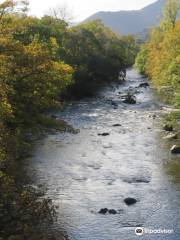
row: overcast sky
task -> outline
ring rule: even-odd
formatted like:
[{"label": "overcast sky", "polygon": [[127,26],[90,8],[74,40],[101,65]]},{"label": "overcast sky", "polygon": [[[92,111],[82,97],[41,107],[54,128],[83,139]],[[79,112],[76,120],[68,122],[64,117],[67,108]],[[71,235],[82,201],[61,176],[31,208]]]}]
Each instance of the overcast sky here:
[{"label": "overcast sky", "polygon": [[131,10],[143,8],[143,7],[156,1],[157,0],[29,0],[30,4],[31,14],[38,16],[42,16],[45,13],[47,13],[48,9],[53,8],[59,6],[67,6],[73,16],[75,21],[80,21],[99,11],[112,11],[127,10]]}]

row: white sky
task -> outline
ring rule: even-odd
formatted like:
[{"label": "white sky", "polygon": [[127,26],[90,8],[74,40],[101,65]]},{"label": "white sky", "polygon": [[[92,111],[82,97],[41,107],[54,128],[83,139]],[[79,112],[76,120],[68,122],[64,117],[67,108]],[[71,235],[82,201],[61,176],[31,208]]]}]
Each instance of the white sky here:
[{"label": "white sky", "polygon": [[42,16],[45,13],[47,13],[48,9],[57,7],[58,6],[67,6],[67,8],[73,13],[71,13],[74,18],[75,21],[79,21],[83,20],[94,13],[98,12],[99,11],[110,11],[129,10],[133,10],[143,8],[143,7],[156,1],[157,0],[29,0],[30,4],[31,14],[38,16]]}]

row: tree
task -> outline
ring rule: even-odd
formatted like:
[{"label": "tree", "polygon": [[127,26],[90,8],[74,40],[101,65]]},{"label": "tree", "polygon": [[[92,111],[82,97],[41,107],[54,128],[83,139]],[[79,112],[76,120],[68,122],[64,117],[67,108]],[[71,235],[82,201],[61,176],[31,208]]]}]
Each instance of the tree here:
[{"label": "tree", "polygon": [[[34,19],[30,17],[24,17],[24,15],[10,15],[10,12],[15,10],[17,8],[13,1],[7,1],[1,5],[2,18],[1,19],[0,32],[4,32],[0,36],[0,61],[1,65],[0,70],[0,84],[1,88],[0,92],[1,100],[0,106],[1,112],[1,120],[8,124],[14,122],[16,125],[32,121],[32,118],[36,118],[38,114],[47,108],[56,104],[65,88],[71,83],[72,77],[73,69],[62,61],[57,55],[59,47],[57,43],[58,30],[54,30],[48,31],[45,27],[51,19],[47,18],[42,20],[43,26],[38,19]],[[62,25],[64,30],[64,25],[60,24],[63,22],[58,22],[58,26]],[[26,5],[25,1],[19,3]],[[55,24],[52,25],[57,27],[58,28]]]},{"label": "tree", "polygon": [[145,75],[146,73],[147,66],[148,56],[148,47],[146,45],[142,45],[140,51],[137,56],[136,59],[135,66],[139,71],[140,73]]},{"label": "tree", "polygon": [[162,94],[167,101],[175,104],[179,104],[180,86],[179,76],[180,76],[180,57],[180,21],[177,20],[176,21],[180,3],[178,2],[180,1],[170,0],[167,3],[164,14],[164,17],[160,25],[152,30],[150,38],[146,44],[142,46],[141,50],[137,57],[136,61],[136,65],[141,73],[148,75],[152,80],[152,81],[157,88]]},{"label": "tree", "polygon": [[134,64],[135,60],[136,57],[138,52],[138,48],[135,38],[131,35],[126,35],[128,36],[123,36],[121,39],[124,49],[125,57],[124,55],[124,60],[126,64],[126,66],[132,66]]},{"label": "tree", "polygon": [[121,70],[134,63],[135,55],[135,42],[133,37],[121,38],[118,36],[108,28],[103,25],[101,21],[97,20],[98,21],[93,21],[83,24],[68,29],[67,33],[64,37],[61,52],[60,50],[60,55],[63,56],[64,61],[74,67],[75,71],[74,75],[74,79],[73,94],[80,96],[85,95],[91,95],[97,90],[99,86],[108,82],[118,80],[119,73]]},{"label": "tree", "polygon": [[171,28],[175,27],[175,24],[177,19],[178,13],[180,9],[180,4],[179,0],[168,0],[166,6],[165,5],[164,15],[163,19],[161,23],[161,27],[165,30],[167,29],[168,30]]}]

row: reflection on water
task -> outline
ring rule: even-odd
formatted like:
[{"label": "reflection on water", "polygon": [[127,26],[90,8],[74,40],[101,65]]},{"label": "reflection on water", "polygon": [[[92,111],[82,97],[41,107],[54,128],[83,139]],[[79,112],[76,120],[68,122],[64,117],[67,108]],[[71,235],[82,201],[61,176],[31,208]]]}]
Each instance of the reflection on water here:
[{"label": "reflection on water", "polygon": [[180,156],[179,159],[178,159],[174,161],[175,160],[170,161],[166,164],[167,172],[172,178],[173,182],[178,183],[180,183]]},{"label": "reflection on water", "polygon": [[[168,235],[152,235],[144,236],[142,240],[180,240],[180,184],[174,184],[168,174],[178,177],[178,164],[172,161],[165,164],[169,159],[169,150],[164,148],[159,126],[161,113],[163,109],[163,105],[159,103],[155,97],[151,88],[138,88],[138,85],[146,80],[139,75],[133,70],[129,70],[127,74],[127,80],[125,84],[112,89],[105,89],[98,97],[69,104],[58,116],[80,130],[80,134],[74,135],[67,133],[50,134],[43,140],[37,143],[34,155],[29,161],[29,174],[33,173],[34,184],[42,184],[47,186],[47,194],[59,208],[58,212],[59,216],[57,227],[61,226],[69,235],[70,240],[134,240],[139,239],[134,232],[136,225],[154,229],[161,228],[174,229],[174,234]],[[121,95],[127,92],[130,87],[135,92],[138,104],[130,105],[122,103]],[[115,209],[119,214],[112,214],[102,215],[98,213],[101,208]],[[127,207],[123,200],[128,197],[137,198],[137,204]],[[103,137],[101,133],[108,133],[109,135]],[[166,166],[168,170],[167,175]]]}]

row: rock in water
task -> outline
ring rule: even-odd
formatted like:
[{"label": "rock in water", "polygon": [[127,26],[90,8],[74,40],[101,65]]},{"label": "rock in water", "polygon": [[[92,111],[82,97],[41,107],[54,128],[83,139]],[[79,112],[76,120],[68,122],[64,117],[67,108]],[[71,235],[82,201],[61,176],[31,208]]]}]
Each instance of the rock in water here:
[{"label": "rock in water", "polygon": [[99,133],[98,136],[109,136],[111,134],[109,133]]},{"label": "rock in water", "polygon": [[109,214],[113,214],[113,215],[117,214],[117,211],[113,209],[111,209],[107,212],[109,212]]},{"label": "rock in water", "polygon": [[100,214],[104,214],[105,215],[108,211],[108,209],[106,208],[101,209],[98,213]]},{"label": "rock in water", "polygon": [[128,96],[126,96],[124,101],[122,102],[129,104],[136,104],[136,99],[133,95],[129,94],[126,95]]},{"label": "rock in water", "polygon": [[137,203],[137,200],[133,198],[128,198],[124,199],[124,202],[127,203],[125,204],[129,206],[134,204]]},{"label": "rock in water", "polygon": [[137,87],[142,88],[145,87],[143,88],[149,87],[149,83],[145,82],[143,83],[142,83]]},{"label": "rock in water", "polygon": [[120,124],[113,124],[113,127],[119,127],[123,125]]},{"label": "rock in water", "polygon": [[180,146],[174,145],[171,149],[171,153],[174,154],[180,154]]},{"label": "rock in water", "polygon": [[134,177],[132,178],[123,179],[125,180],[123,181],[130,184],[135,183],[149,183],[150,181],[150,179],[149,178],[139,177]]}]

